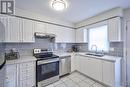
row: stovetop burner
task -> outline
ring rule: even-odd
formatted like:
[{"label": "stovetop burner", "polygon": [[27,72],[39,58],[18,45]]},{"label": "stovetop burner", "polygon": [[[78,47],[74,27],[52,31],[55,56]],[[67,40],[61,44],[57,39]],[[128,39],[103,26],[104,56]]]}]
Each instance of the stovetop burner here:
[{"label": "stovetop burner", "polygon": [[48,59],[59,58],[59,56],[53,54],[53,52],[45,50],[39,49],[34,49],[34,56],[39,60],[44,60]]}]

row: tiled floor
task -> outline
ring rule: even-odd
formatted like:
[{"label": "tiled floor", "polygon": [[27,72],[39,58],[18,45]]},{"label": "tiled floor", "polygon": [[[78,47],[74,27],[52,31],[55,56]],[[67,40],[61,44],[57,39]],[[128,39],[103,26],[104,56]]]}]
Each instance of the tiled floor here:
[{"label": "tiled floor", "polygon": [[47,86],[45,87],[106,87],[96,82],[91,79],[84,76],[77,72],[75,72],[70,75],[66,76],[62,78],[58,81],[54,83]]}]

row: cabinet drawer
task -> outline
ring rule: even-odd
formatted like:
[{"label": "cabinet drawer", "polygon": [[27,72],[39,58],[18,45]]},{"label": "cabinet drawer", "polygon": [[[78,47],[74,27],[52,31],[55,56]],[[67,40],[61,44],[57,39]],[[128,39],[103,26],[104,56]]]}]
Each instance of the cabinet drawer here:
[{"label": "cabinet drawer", "polygon": [[25,66],[29,67],[34,66],[34,62],[30,62],[25,64],[27,65]]},{"label": "cabinet drawer", "polygon": [[27,69],[30,68],[28,69],[33,68],[31,69],[35,68],[35,66],[34,62],[26,62],[28,63],[24,63],[20,64],[20,69]]}]

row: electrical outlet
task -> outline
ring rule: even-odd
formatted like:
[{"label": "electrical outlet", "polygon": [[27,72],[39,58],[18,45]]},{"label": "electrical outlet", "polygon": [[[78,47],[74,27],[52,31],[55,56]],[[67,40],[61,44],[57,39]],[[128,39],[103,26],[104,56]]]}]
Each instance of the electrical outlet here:
[{"label": "electrical outlet", "polygon": [[114,48],[111,48],[108,50],[113,51],[114,51]]}]

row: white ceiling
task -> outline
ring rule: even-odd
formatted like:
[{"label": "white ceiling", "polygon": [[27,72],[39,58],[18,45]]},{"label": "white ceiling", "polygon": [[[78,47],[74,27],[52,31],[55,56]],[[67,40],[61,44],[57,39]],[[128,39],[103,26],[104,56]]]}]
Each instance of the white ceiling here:
[{"label": "white ceiling", "polygon": [[43,14],[45,16],[51,17],[65,21],[68,21],[74,23],[81,21],[98,14],[105,11],[113,8],[118,7],[126,8],[130,6],[130,0],[68,0],[69,4],[69,6],[65,11],[59,12],[55,11],[51,8],[49,4],[50,0],[16,0],[16,7],[19,8],[33,12],[40,13],[38,14]]}]

